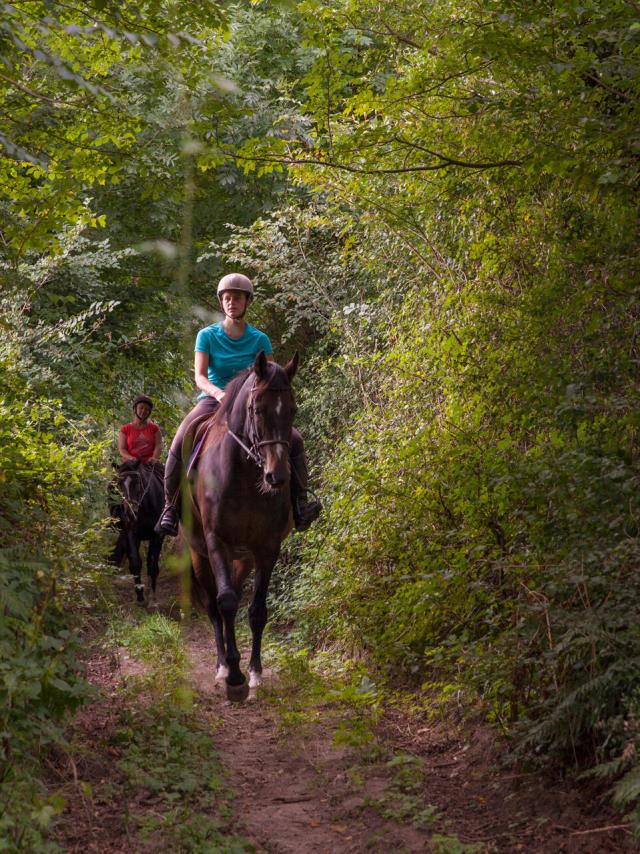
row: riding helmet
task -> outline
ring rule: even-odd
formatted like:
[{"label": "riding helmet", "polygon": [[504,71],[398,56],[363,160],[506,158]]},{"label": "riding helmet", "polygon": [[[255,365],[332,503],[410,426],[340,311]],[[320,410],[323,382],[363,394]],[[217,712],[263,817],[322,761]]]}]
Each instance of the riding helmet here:
[{"label": "riding helmet", "polygon": [[253,285],[250,279],[245,275],[238,273],[232,273],[224,276],[220,281],[217,288],[217,294],[219,299],[221,299],[222,293],[229,290],[237,290],[242,291],[248,294],[249,300],[253,298],[254,292]]},{"label": "riding helmet", "polygon": [[133,406],[134,412],[138,404],[143,403],[147,405],[153,410],[153,402],[148,396],[144,395],[138,395],[133,402]]}]

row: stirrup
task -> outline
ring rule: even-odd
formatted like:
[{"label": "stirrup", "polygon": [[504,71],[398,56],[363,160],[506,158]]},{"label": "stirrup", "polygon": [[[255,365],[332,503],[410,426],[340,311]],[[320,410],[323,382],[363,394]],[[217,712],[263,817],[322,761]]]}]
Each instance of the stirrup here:
[{"label": "stirrup", "polygon": [[317,519],[321,512],[322,508],[320,501],[316,499],[308,500],[304,500],[298,499],[294,505],[294,521],[296,530],[301,531],[307,530],[313,522]]},{"label": "stirrup", "polygon": [[157,534],[163,534],[169,536],[177,536],[179,528],[179,516],[177,510],[172,504],[168,504],[164,508],[160,517],[154,529]]}]

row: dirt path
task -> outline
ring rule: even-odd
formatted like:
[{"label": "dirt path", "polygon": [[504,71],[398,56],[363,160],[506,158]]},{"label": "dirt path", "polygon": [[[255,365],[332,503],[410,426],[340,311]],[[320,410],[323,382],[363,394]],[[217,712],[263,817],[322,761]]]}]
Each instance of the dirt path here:
[{"label": "dirt path", "polygon": [[[282,736],[274,710],[261,702],[239,706],[221,702],[221,692],[211,686],[211,639],[195,626],[190,638],[195,686],[224,720],[222,730],[236,735],[217,744],[234,781],[237,823],[263,850],[277,854],[383,851],[412,852],[532,852],[596,854],[637,850],[623,828],[601,831],[594,829],[622,824],[620,818],[601,803],[601,790],[569,786],[499,767],[499,751],[489,729],[464,730],[433,724],[423,728],[396,714],[385,715],[377,733],[384,748],[381,760],[364,762],[356,751],[334,746],[331,727],[319,720],[307,735]],[[415,756],[422,761],[424,771],[416,785],[398,786],[393,757]],[[424,814],[422,827],[412,824]]]},{"label": "dirt path", "polygon": [[[383,790],[372,773],[365,787],[348,774],[354,767],[349,757],[349,750],[333,745],[331,735],[320,722],[302,734],[282,733],[276,714],[271,707],[260,701],[238,705],[225,702],[221,688],[212,686],[211,640],[201,622],[192,628],[189,639],[194,684],[199,694],[208,701],[211,714],[221,717],[223,738],[218,744],[225,766],[230,770],[235,793],[234,804],[238,827],[258,845],[259,849],[277,854],[300,854],[386,850],[391,841],[399,851],[427,851],[429,834],[411,826],[400,827],[377,814],[368,815],[361,812],[366,801],[379,798]],[[270,671],[265,671],[265,681],[275,678]]]},{"label": "dirt path", "polygon": [[[289,687],[268,671],[265,697],[241,705],[229,704],[214,683],[212,631],[203,620],[194,620],[188,628],[186,638],[198,739],[205,738],[210,747],[193,759],[188,775],[181,766],[168,772],[190,782],[181,789],[150,776],[156,742],[144,742],[140,727],[154,725],[153,701],[125,693],[130,681],[144,676],[145,665],[126,651],[115,655],[95,647],[88,655],[88,676],[99,692],[94,702],[79,713],[70,730],[71,751],[51,762],[53,783],[65,792],[66,806],[53,836],[64,851],[107,854],[170,850],[209,854],[251,850],[273,854],[331,854],[335,852],[435,852],[439,854],[523,851],[537,854],[623,852],[636,850],[622,820],[602,803],[602,790],[519,773],[501,766],[501,752],[487,728],[426,722],[389,710],[376,723],[374,741],[361,745],[335,743],[334,735],[344,713],[341,705],[317,700],[286,725],[274,699]],[[197,786],[208,751],[218,754],[229,780],[214,787],[215,797]],[[176,591],[168,579],[160,589],[161,610],[176,614]],[[140,740],[140,784],[132,788],[130,738]],[[197,806],[197,821],[181,809],[183,795],[190,807]],[[161,759],[170,769],[171,747],[164,745]],[[159,735],[167,741],[171,725]]]}]

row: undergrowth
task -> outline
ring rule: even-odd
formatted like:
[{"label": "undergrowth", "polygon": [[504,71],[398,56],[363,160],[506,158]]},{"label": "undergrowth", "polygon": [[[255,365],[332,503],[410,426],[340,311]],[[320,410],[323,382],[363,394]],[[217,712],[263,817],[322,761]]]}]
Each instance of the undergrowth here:
[{"label": "undergrowth", "polygon": [[[167,850],[189,854],[236,854],[254,850],[251,844],[230,831],[232,793],[212,740],[211,722],[202,716],[187,682],[187,657],[180,624],[161,615],[122,611],[113,616],[103,636],[102,648],[122,661],[122,677],[117,694],[117,717],[101,738],[98,746],[100,754],[117,757],[107,790],[93,793],[111,803],[120,805],[122,825],[136,850]],[[72,746],[79,758],[89,749],[82,742]]]},{"label": "undergrowth", "polygon": [[[104,740],[102,748],[116,747],[123,751],[116,765],[121,774],[115,795],[129,805],[124,820],[129,832],[145,844],[152,842],[156,849],[197,854],[235,854],[253,850],[251,845],[229,831],[232,798],[225,775],[212,744],[211,733],[192,710],[181,709],[171,704],[155,705],[145,709],[128,707],[121,713],[117,726]],[[138,795],[145,791],[154,808],[149,810],[149,802],[136,807]]]},{"label": "undergrowth", "polygon": [[223,769],[213,747],[210,729],[200,720],[186,676],[187,658],[180,624],[154,613],[131,622],[121,618],[110,626],[110,641],[115,641],[131,655],[147,663],[148,671],[130,682],[125,690],[131,699],[151,694],[154,702],[150,706],[140,703],[125,710],[112,738],[124,746],[124,755],[117,765],[126,776],[126,788],[131,792],[147,790],[157,797],[162,817],[146,812],[128,815],[131,826],[144,838],[160,839],[167,849],[194,854],[231,854],[253,850],[250,844],[229,832],[232,798]]}]

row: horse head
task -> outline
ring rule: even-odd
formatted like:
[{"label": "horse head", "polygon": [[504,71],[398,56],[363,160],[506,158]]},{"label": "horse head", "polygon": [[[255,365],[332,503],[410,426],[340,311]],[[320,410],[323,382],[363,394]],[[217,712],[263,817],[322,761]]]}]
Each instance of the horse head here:
[{"label": "horse head", "polygon": [[268,360],[261,350],[256,357],[253,366],[244,383],[238,399],[238,406],[234,408],[234,417],[229,419],[229,430],[239,432],[247,439],[251,457],[261,471],[261,490],[265,492],[278,492],[288,483],[290,475],[289,450],[293,420],[296,408],[291,383],[298,366],[298,353],[283,367]]},{"label": "horse head", "polygon": [[120,490],[124,500],[123,503],[125,513],[127,517],[136,518],[141,500],[143,496],[143,487],[141,467],[139,460],[125,461],[118,467],[118,482]]}]

